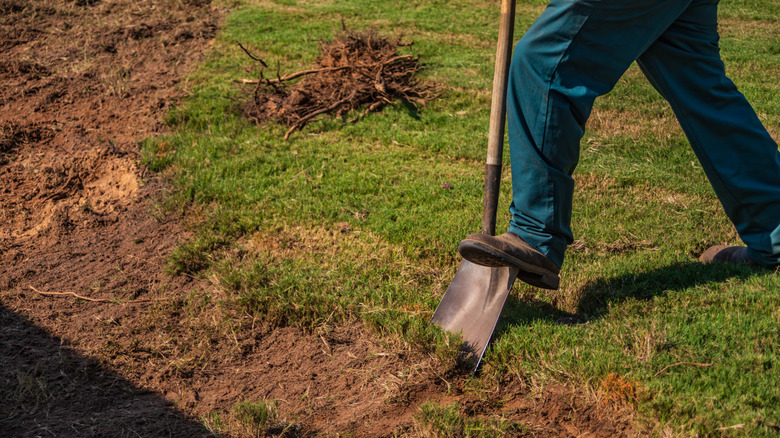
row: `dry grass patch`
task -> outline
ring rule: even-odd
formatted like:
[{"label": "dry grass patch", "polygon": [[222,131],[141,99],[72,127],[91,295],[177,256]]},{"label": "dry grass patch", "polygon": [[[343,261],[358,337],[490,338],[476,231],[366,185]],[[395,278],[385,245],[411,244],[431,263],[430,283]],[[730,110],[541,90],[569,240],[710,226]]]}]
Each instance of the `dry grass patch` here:
[{"label": "dry grass patch", "polygon": [[635,322],[619,322],[609,321],[605,322],[605,328],[607,332],[612,333],[612,343],[620,346],[639,363],[647,363],[653,361],[658,354],[669,348],[672,343],[669,338],[669,335],[663,323],[659,323],[658,319],[654,318],[648,325],[642,325]]},{"label": "dry grass patch", "polygon": [[623,184],[611,176],[591,172],[586,174],[574,175],[575,185],[575,196],[579,202],[587,201],[615,205],[627,204],[634,205],[645,205],[660,204],[678,211],[694,207],[711,209],[713,213],[720,211],[720,207],[714,199],[702,195],[672,191],[646,182],[631,184]]},{"label": "dry grass patch", "polygon": [[264,436],[270,436],[284,438],[290,438],[299,436],[301,426],[280,417],[277,402],[261,400],[257,402],[246,401],[237,403],[230,412],[222,414],[214,412],[202,418],[204,424],[213,435],[235,438],[245,438]]},{"label": "dry grass patch", "polygon": [[250,253],[265,254],[272,260],[299,260],[318,265],[327,270],[337,269],[347,262],[355,262],[354,269],[359,270],[392,264],[402,280],[410,284],[423,277],[436,279],[432,294],[442,294],[446,288],[450,276],[454,274],[450,269],[435,266],[433,261],[420,260],[409,257],[401,247],[394,246],[382,238],[371,232],[353,229],[351,225],[346,223],[337,223],[330,227],[294,225],[285,224],[270,232],[258,232],[242,243]]},{"label": "dry grass patch", "polygon": [[603,139],[617,137],[642,138],[652,138],[659,142],[665,142],[674,137],[682,135],[682,131],[676,118],[671,111],[663,111],[650,118],[646,115],[637,110],[623,110],[600,108],[594,108],[588,123],[588,129],[598,137]]},{"label": "dry grass patch", "polygon": [[[743,82],[748,82],[742,77],[760,77],[773,78],[780,77],[780,67],[769,66],[766,62],[752,61],[747,61],[738,63],[732,62],[725,56],[726,70],[727,76],[736,82],[739,88]],[[754,86],[758,87],[765,93],[769,93],[775,90],[780,90],[780,85],[776,82],[766,81]],[[766,115],[758,113],[763,122],[766,120]]]},{"label": "dry grass patch", "polygon": [[422,39],[435,40],[441,44],[464,47],[474,49],[485,50],[487,54],[491,48],[495,48],[495,42],[481,35],[477,35],[461,33],[446,32],[434,31],[436,32],[425,31],[412,27],[409,33],[418,36]]},{"label": "dry grass patch", "polygon": [[614,373],[610,373],[602,379],[599,385],[599,389],[598,393],[601,401],[609,405],[622,405],[628,403],[632,403],[636,401],[638,384],[624,376],[621,376]]},{"label": "dry grass patch", "polygon": [[764,20],[737,18],[731,17],[729,18],[723,18],[719,19],[718,27],[718,31],[721,37],[726,38],[738,37],[742,38],[750,35],[764,38],[769,37],[776,37],[780,36],[780,20]]}]

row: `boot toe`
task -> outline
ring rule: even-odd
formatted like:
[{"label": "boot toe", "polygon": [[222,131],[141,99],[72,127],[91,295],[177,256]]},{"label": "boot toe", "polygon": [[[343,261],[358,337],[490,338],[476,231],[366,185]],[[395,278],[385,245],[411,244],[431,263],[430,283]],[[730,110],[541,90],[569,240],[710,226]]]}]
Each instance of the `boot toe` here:
[{"label": "boot toe", "polygon": [[709,248],[700,256],[699,260],[703,263],[716,263],[739,264],[746,264],[758,266],[760,265],[750,257],[748,253],[747,247],[722,245],[716,245]]}]

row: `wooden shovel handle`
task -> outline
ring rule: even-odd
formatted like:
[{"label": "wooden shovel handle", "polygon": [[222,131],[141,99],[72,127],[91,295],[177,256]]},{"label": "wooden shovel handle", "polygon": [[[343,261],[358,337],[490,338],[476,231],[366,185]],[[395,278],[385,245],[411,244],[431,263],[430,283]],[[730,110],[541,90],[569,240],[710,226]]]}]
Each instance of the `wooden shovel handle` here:
[{"label": "wooden shovel handle", "polygon": [[503,144],[506,114],[506,95],[509,65],[512,49],[515,9],[515,0],[502,0],[495,69],[493,84],[491,112],[488,137],[488,151],[486,165],[482,229],[483,233],[494,235],[495,230],[503,153]]}]

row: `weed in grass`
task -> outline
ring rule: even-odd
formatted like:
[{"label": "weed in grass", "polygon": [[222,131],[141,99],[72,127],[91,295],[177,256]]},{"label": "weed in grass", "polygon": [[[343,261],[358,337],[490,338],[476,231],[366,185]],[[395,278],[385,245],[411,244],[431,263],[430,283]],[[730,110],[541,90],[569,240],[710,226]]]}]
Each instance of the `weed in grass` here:
[{"label": "weed in grass", "polygon": [[414,418],[416,436],[423,438],[482,438],[508,436],[518,436],[530,431],[526,426],[496,415],[486,419],[468,413],[457,403],[447,406],[438,406],[432,403],[424,403],[420,405],[420,410]]},{"label": "weed in grass", "polygon": [[212,260],[208,255],[225,244],[224,240],[217,236],[212,236],[199,240],[191,241],[181,245],[174,250],[169,259],[169,265],[168,272],[175,275],[180,274],[196,275],[211,265]]},{"label": "weed in grass", "polygon": [[206,429],[210,432],[215,436],[218,436],[228,429],[223,422],[222,417],[218,412],[212,412],[205,416],[201,417],[201,421]]},{"label": "weed in grass", "polygon": [[246,401],[238,404],[234,408],[234,413],[237,419],[244,424],[259,428],[265,428],[268,424],[276,419],[277,411],[277,404],[272,402],[273,403],[261,402],[255,403]]},{"label": "weed in grass", "polygon": [[44,372],[37,368],[35,368],[22,372],[17,372],[16,401],[16,405],[23,406],[26,411],[35,412],[41,404],[47,400],[50,396],[49,391],[48,382]]},{"label": "weed in grass", "polygon": [[454,404],[447,407],[440,407],[430,403],[425,403],[420,406],[420,411],[415,419],[416,431],[420,437],[451,438],[462,437],[464,433],[465,423],[460,414],[458,405]]},{"label": "weed in grass", "polygon": [[626,403],[631,403],[635,402],[637,395],[637,384],[624,376],[619,376],[614,373],[610,373],[603,378],[599,384],[599,397],[601,401],[607,404],[618,405]]},{"label": "weed in grass", "polygon": [[[171,142],[157,138],[150,138],[143,141],[141,162],[150,172],[160,172],[169,166],[171,163],[176,151],[171,149]],[[175,124],[169,120],[165,121],[169,125]],[[172,118],[173,111],[168,115],[168,119]]]},{"label": "weed in grass", "polygon": [[110,96],[114,96],[120,98],[126,98],[130,96],[131,87],[129,82],[130,80],[130,69],[123,67],[121,67],[105,73],[101,79],[101,83],[105,88]]},{"label": "weed in grass", "polygon": [[631,326],[627,324],[627,329],[630,334],[626,342],[627,351],[640,362],[647,362],[653,360],[658,354],[669,350],[674,347],[674,343],[670,340],[666,331],[657,320],[653,319],[648,326],[646,325],[636,330],[631,330]]},{"label": "weed in grass", "polygon": [[301,426],[283,419],[279,415],[276,401],[268,401],[262,400],[257,402],[249,401],[238,402],[229,413],[223,413],[213,412],[201,419],[208,430],[215,435],[220,436],[227,432],[232,436],[243,437],[271,436],[281,438],[292,438],[300,436]]}]

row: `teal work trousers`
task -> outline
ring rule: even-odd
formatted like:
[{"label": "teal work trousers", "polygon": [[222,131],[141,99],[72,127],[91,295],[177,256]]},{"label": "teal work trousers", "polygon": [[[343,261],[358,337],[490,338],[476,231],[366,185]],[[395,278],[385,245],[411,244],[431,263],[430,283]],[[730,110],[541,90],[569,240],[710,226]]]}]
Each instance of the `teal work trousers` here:
[{"label": "teal work trousers", "polygon": [[720,201],[754,260],[764,265],[776,265],[780,260],[780,155],[778,147],[744,97],[726,76],[718,45],[717,16],[718,0],[552,0],[546,9],[516,45],[509,73],[507,108],[513,192],[509,231],[517,234],[561,266],[566,248],[573,240],[571,224],[574,183],[572,174],[579,160],[580,141],[595,98],[609,92],[635,59],[646,77],[670,104]]}]

